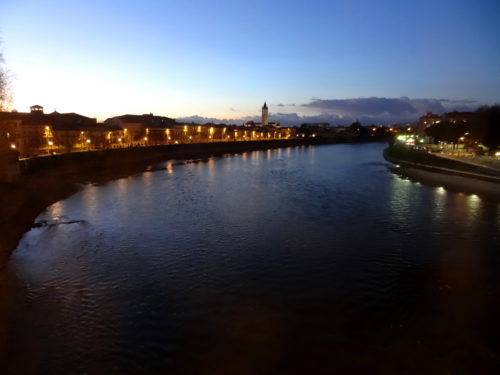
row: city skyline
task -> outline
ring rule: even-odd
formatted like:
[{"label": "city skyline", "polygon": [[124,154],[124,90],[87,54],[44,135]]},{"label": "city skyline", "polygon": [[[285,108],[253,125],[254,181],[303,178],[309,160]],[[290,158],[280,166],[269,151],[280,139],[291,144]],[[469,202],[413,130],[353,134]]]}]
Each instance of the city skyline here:
[{"label": "city skyline", "polygon": [[311,4],[298,1],[284,3],[271,1],[241,5],[230,2],[142,3],[109,1],[104,4],[94,1],[79,4],[56,1],[21,3],[9,0],[0,5],[0,36],[3,41],[1,49],[13,78],[13,108],[22,111],[34,104],[40,104],[51,110],[80,113],[100,119],[127,113],[151,113],[182,119],[192,118],[245,121],[260,117],[260,106],[267,100],[271,120],[293,125],[306,121],[325,121],[341,125],[358,118],[363,122],[384,123],[415,120],[424,112],[474,109],[483,104],[494,104],[500,100],[500,52],[497,47],[500,37],[500,27],[496,22],[500,5],[490,0],[473,4],[463,1],[422,2],[409,5],[393,1],[377,2],[318,2]]}]

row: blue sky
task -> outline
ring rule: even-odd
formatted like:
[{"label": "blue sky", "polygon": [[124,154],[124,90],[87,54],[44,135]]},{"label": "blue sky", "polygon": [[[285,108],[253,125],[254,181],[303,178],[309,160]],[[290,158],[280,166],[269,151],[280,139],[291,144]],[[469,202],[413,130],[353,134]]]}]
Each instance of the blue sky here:
[{"label": "blue sky", "polygon": [[[437,98],[443,110],[500,102],[500,1],[433,0],[409,1],[402,0],[298,1],[110,1],[2,0],[0,7],[0,36],[3,41],[1,48],[9,70],[14,74],[14,107],[22,112],[35,103],[63,112],[73,111],[101,119],[126,113],[154,113],[172,117],[249,118],[257,115],[265,99],[270,105],[271,118],[294,122],[304,119],[325,119],[340,123],[355,118],[385,122],[419,116],[418,111],[436,107]],[[390,105],[402,101],[412,104],[415,110],[403,115]]]}]

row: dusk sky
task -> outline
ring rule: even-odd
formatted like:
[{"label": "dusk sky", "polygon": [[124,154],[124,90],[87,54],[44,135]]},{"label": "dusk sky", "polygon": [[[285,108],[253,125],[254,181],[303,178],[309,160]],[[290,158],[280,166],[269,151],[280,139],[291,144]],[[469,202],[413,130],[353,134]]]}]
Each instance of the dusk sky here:
[{"label": "dusk sky", "polygon": [[194,116],[222,119],[245,119],[258,116],[264,100],[269,104],[271,121],[281,120],[283,125],[299,123],[306,120],[329,120],[334,126],[357,117],[365,121],[386,122],[416,119],[426,110],[472,109],[481,104],[500,103],[500,0],[447,0],[253,1],[78,1],[2,0],[0,4],[0,49],[13,76],[14,99],[13,108],[26,112],[33,103],[43,105],[47,111],[75,112],[100,119],[127,113],[151,113],[178,118]]}]

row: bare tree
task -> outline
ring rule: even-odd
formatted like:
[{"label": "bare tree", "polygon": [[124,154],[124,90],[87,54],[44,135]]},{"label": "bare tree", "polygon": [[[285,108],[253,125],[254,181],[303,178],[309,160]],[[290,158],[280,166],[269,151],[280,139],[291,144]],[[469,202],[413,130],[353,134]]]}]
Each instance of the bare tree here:
[{"label": "bare tree", "polygon": [[10,83],[8,70],[6,68],[2,53],[0,51],[0,111],[4,111],[7,110],[11,102],[10,89]]},{"label": "bare tree", "polygon": [[[6,68],[2,53],[0,51],[0,111],[7,111],[10,105],[11,101],[9,79],[9,74]],[[8,129],[0,121],[0,152],[4,150],[8,147],[9,133]]]}]

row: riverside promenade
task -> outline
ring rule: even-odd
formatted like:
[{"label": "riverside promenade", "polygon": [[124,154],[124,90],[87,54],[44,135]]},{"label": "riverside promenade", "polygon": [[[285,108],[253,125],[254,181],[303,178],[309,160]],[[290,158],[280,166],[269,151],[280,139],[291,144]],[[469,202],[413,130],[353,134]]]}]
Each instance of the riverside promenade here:
[{"label": "riverside promenade", "polygon": [[472,165],[480,167],[490,168],[494,170],[500,170],[500,157],[482,156],[461,156],[453,154],[443,153],[438,153],[437,156],[448,159],[453,160]]}]

